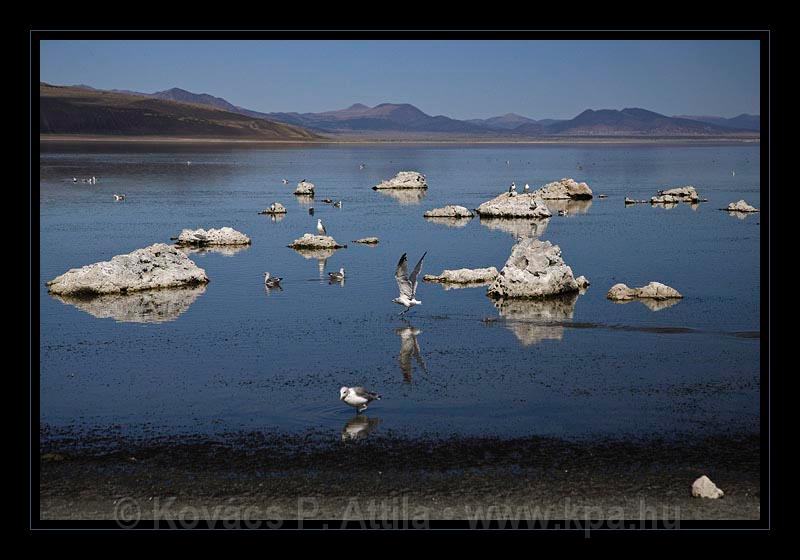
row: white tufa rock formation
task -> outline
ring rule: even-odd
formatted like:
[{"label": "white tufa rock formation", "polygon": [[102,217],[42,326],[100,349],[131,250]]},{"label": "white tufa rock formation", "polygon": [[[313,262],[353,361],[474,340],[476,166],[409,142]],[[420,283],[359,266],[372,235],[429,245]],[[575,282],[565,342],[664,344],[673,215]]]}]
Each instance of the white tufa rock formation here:
[{"label": "white tufa rock formation", "polygon": [[424,218],[470,218],[474,216],[473,212],[465,207],[456,205],[447,205],[447,206],[430,210],[424,213]]},{"label": "white tufa rock formation", "polygon": [[534,238],[520,240],[513,248],[510,257],[487,292],[493,298],[537,298],[580,291],[571,269],[564,263],[559,246]]},{"label": "white tufa rock formation", "polygon": [[559,181],[552,182],[537,190],[532,192],[531,194],[544,200],[570,200],[590,199],[594,196],[589,186],[584,182],[578,182],[571,178],[564,178]]},{"label": "white tufa rock formation", "polygon": [[748,213],[759,212],[759,210],[754,207],[750,205],[744,200],[740,200],[734,203],[730,203],[725,210],[732,212],[743,212]]},{"label": "white tufa rock formation", "polygon": [[314,196],[315,190],[315,184],[305,181],[300,181],[297,186],[293,193],[293,194],[297,195],[308,196]]},{"label": "white tufa rock formation", "polygon": [[393,189],[427,189],[428,187],[425,176],[419,172],[411,171],[401,171],[394,177],[384,181],[371,188],[374,190]]},{"label": "white tufa rock formation", "polygon": [[487,267],[489,268],[445,270],[439,275],[424,275],[423,280],[427,282],[431,282],[461,284],[485,284],[493,281],[499,273],[495,267]]},{"label": "white tufa rock formation", "polygon": [[261,214],[266,214],[270,215],[283,214],[287,213],[286,208],[280,203],[277,202],[258,213]]},{"label": "white tufa rock formation", "polygon": [[686,202],[694,204],[703,201],[699,196],[694,186],[685,186],[664,190],[659,190],[656,196],[651,197],[650,202],[654,204],[667,203],[673,203]]},{"label": "white tufa rock formation", "polygon": [[180,246],[202,246],[248,245],[252,242],[248,236],[229,227],[223,227],[219,229],[210,229],[206,230],[201,228],[196,230],[183,229],[177,239],[176,244]]},{"label": "white tufa rock formation", "polygon": [[330,236],[317,235],[306,233],[300,238],[293,241],[288,247],[296,249],[337,249],[347,246],[340,245]]},{"label": "white tufa rock formation", "polygon": [[207,283],[208,279],[204,270],[200,268],[181,251],[170,245],[159,243],[126,254],[113,257],[110,261],[99,262],[79,268],[70,270],[47,283],[49,293],[60,295],[88,296],[125,293],[152,289],[181,287]]},{"label": "white tufa rock formation", "polygon": [[505,192],[492,199],[481,204],[475,211],[483,218],[522,218],[545,219],[551,217],[551,212],[539,197],[532,193],[525,193],[513,195],[509,192]]},{"label": "white tufa rock formation", "polygon": [[616,284],[610,288],[607,294],[608,299],[616,301],[623,301],[641,298],[646,298],[660,300],[679,298],[684,297],[676,290],[666,285],[656,282],[652,282],[640,288],[630,288],[623,283]]}]

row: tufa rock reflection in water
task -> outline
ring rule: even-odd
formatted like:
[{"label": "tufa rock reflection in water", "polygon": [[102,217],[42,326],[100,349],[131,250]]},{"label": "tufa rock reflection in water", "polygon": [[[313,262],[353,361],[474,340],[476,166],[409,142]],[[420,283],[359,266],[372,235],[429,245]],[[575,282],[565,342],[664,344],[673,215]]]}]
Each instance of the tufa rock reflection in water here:
[{"label": "tufa rock reflection in water", "polygon": [[422,189],[382,189],[377,191],[375,191],[392,198],[402,205],[415,205],[420,204],[427,194],[427,191]]},{"label": "tufa rock reflection in water", "polygon": [[544,234],[549,223],[549,219],[503,218],[482,218],[479,219],[481,225],[493,230],[498,230],[510,234],[516,239],[532,237],[538,237]]},{"label": "tufa rock reflection in water", "polygon": [[505,319],[504,325],[515,334],[517,338],[523,345],[528,346],[537,344],[544,340],[562,340],[564,331],[563,323],[572,320],[576,303],[578,298],[578,293],[564,295],[538,299],[500,299],[492,302],[498,311],[500,317]]},{"label": "tufa rock reflection in water", "polygon": [[205,292],[205,284],[186,288],[158,289],[134,292],[123,294],[109,294],[92,297],[64,296],[52,296],[63,303],[71,305],[97,318],[111,318],[118,322],[147,323],[160,323],[174,321],[190,307],[198,297]]}]

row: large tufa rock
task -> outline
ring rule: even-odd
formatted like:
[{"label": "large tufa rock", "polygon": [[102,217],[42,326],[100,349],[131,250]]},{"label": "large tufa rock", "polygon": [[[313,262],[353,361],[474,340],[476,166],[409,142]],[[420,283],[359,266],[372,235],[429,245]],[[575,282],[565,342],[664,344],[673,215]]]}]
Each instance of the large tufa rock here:
[{"label": "large tufa rock", "polygon": [[692,485],[692,496],[696,497],[713,499],[717,499],[724,496],[724,492],[715,485],[707,476],[703,475],[694,481]]},{"label": "large tufa rock", "polygon": [[616,284],[610,288],[607,294],[608,299],[616,301],[625,301],[640,298],[646,298],[658,300],[663,300],[684,297],[676,290],[666,285],[656,282],[652,282],[640,288],[630,288],[623,283]]},{"label": "large tufa rock", "polygon": [[286,208],[280,203],[276,202],[271,205],[267,208],[258,213],[261,214],[274,215],[281,214],[286,214],[287,212]]},{"label": "large tufa rock", "polygon": [[541,198],[532,193],[513,194],[515,193],[505,192],[490,200],[481,204],[475,211],[483,218],[522,218],[545,219],[551,217],[551,212],[543,202]]},{"label": "large tufa rock", "polygon": [[474,216],[473,212],[465,207],[456,205],[447,205],[447,206],[430,210],[424,213],[424,218],[470,218]]},{"label": "large tufa rock", "polygon": [[750,205],[744,200],[740,200],[734,203],[730,203],[725,210],[732,212],[743,212],[748,213],[759,212],[759,210],[754,207]]},{"label": "large tufa rock", "polygon": [[110,261],[99,262],[76,269],[72,269],[48,282],[47,286],[50,293],[59,295],[88,296],[131,292],[152,289],[181,287],[207,283],[208,279],[204,270],[200,268],[181,251],[170,245],[160,243],[126,254],[113,257]]},{"label": "large tufa rock", "polygon": [[292,242],[288,247],[295,249],[337,249],[347,246],[339,245],[331,236],[313,235],[315,234],[306,233],[300,238]]},{"label": "large tufa rock", "polygon": [[594,196],[588,185],[584,182],[579,183],[571,178],[564,178],[559,181],[552,182],[533,192],[532,194],[544,200],[571,200],[590,199]]},{"label": "large tufa rock", "polygon": [[489,268],[445,270],[439,275],[425,275],[423,280],[427,282],[432,282],[456,284],[485,284],[493,281],[499,273],[495,267],[487,267]]},{"label": "large tufa rock", "polygon": [[664,190],[659,190],[656,196],[651,197],[650,202],[655,204],[668,203],[666,204],[673,203],[686,202],[694,204],[702,201],[701,200],[694,186],[685,186]]},{"label": "large tufa rock", "polygon": [[515,245],[508,260],[487,292],[493,298],[537,298],[580,291],[571,269],[564,263],[559,246],[534,238],[528,238],[522,240]]},{"label": "large tufa rock", "polygon": [[309,196],[314,196],[315,190],[315,184],[305,181],[300,181],[297,186],[293,193],[294,195]]},{"label": "large tufa rock", "polygon": [[177,238],[176,244],[180,246],[229,246],[248,245],[252,242],[248,236],[229,227],[225,227],[218,229],[213,229],[205,230],[201,228],[196,230],[184,229]]},{"label": "large tufa rock", "polygon": [[373,190],[394,189],[427,189],[428,187],[425,176],[419,172],[411,171],[400,171],[394,178],[384,181],[373,187]]}]

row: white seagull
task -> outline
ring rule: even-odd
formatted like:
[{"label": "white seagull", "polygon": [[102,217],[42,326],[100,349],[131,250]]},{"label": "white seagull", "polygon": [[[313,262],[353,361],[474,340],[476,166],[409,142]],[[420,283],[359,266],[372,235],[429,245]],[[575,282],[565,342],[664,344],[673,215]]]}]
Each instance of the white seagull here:
[{"label": "white seagull", "polygon": [[516,186],[515,182],[512,182],[509,188],[509,192],[515,192],[516,190]]},{"label": "white seagull", "polygon": [[415,298],[415,295],[418,283],[417,278],[421,268],[422,263],[427,253],[426,251],[420,259],[411,273],[410,278],[407,272],[407,257],[406,253],[403,254],[396,268],[395,277],[399,288],[400,296],[391,301],[405,307],[404,311],[400,313],[401,316],[414,306],[423,303]]},{"label": "white seagull", "polygon": [[326,235],[326,230],[323,224],[322,223],[321,219],[318,219],[317,226],[317,230],[320,235]]},{"label": "white seagull", "polygon": [[524,187],[524,192],[529,192],[530,188],[529,184],[527,182]]},{"label": "white seagull", "polygon": [[337,281],[343,281],[345,278],[345,270],[342,266],[338,272],[330,272],[328,273],[330,281],[332,282]]},{"label": "white seagull", "polygon": [[288,179],[284,178],[283,180],[282,178],[282,182],[283,184],[287,184],[289,183]]},{"label": "white seagull", "polygon": [[123,201],[125,200],[125,196],[123,193],[122,195],[118,194],[114,194],[114,200],[117,201]]},{"label": "white seagull", "polygon": [[344,386],[340,388],[340,400],[353,407],[360,413],[366,409],[371,401],[382,399],[380,394],[366,390],[364,387],[348,387]]}]

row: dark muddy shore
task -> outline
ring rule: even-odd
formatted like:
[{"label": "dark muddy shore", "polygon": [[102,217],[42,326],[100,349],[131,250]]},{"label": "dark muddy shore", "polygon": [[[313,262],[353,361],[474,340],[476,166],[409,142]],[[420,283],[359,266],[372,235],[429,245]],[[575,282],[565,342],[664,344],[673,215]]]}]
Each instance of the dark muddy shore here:
[{"label": "dark muddy shore", "polygon": [[[705,437],[691,440],[609,441],[572,441],[536,437],[508,439],[482,438],[406,439],[382,435],[367,439],[336,441],[327,436],[251,433],[230,435],[219,439],[175,437],[136,440],[120,436],[77,436],[43,433],[41,437],[40,483],[40,519],[114,519],[120,507],[132,508],[143,519],[231,518],[238,519],[469,519],[473,518],[596,519],[760,519],[760,448],[758,435]],[[719,501],[690,497],[691,482],[704,473],[726,492]]]}]

